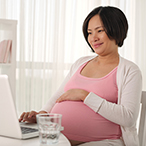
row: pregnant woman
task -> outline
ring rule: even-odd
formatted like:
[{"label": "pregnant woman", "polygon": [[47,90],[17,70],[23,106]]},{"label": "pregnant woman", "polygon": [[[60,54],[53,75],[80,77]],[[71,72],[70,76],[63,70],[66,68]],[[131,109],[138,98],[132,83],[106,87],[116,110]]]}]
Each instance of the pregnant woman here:
[{"label": "pregnant woman", "polygon": [[73,64],[67,76],[62,84],[55,94],[51,97],[43,108],[38,112],[33,111],[29,112],[23,112],[19,120],[20,121],[36,122],[36,114],[45,113],[57,113],[62,114],[62,125],[64,128],[63,134],[69,139],[72,145],[89,146],[139,146],[137,131],[135,125],[138,116],[139,110],[142,87],[142,80],[141,73],[137,65],[132,62],[125,59],[118,54],[118,47],[122,46],[127,35],[128,27],[128,22],[123,12],[119,8],[107,6],[109,7],[98,7],[89,13],[83,24],[83,33],[86,41],[94,54],[93,56],[86,56],[79,59]]}]

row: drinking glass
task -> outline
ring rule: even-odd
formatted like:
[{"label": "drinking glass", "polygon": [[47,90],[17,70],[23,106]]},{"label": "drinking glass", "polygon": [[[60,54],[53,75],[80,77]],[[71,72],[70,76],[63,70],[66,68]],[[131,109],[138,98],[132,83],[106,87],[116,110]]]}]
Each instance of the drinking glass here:
[{"label": "drinking glass", "polygon": [[59,137],[61,129],[61,123],[62,115],[60,114],[56,114],[50,113],[52,114],[47,113],[49,114],[39,114],[35,117],[37,117],[37,123],[39,131],[39,137],[41,146],[42,145],[54,144],[58,142]]}]

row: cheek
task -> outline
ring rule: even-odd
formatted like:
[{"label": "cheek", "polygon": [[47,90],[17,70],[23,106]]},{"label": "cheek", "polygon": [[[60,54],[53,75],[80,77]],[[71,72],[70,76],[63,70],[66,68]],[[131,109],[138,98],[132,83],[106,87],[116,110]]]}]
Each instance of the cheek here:
[{"label": "cheek", "polygon": [[106,41],[110,39],[108,37],[104,32],[101,36],[100,34],[100,39],[103,40],[105,40]]},{"label": "cheek", "polygon": [[88,36],[87,40],[90,45],[91,45],[91,40],[90,36]]}]

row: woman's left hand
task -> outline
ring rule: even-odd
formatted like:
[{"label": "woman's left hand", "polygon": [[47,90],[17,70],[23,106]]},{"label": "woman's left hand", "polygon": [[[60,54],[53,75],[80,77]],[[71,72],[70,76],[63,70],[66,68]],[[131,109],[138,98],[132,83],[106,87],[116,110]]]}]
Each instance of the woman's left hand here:
[{"label": "woman's left hand", "polygon": [[68,101],[66,100],[71,101],[84,101],[84,100],[89,93],[89,92],[86,91],[81,89],[71,89],[69,90],[60,96],[56,101],[57,102]]}]

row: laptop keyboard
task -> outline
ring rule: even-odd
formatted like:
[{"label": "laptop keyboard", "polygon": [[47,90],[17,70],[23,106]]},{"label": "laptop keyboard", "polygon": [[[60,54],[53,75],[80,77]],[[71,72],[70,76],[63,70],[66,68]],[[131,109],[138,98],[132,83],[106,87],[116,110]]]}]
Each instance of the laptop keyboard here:
[{"label": "laptop keyboard", "polygon": [[26,134],[38,131],[37,129],[25,127],[21,127],[22,134]]}]

